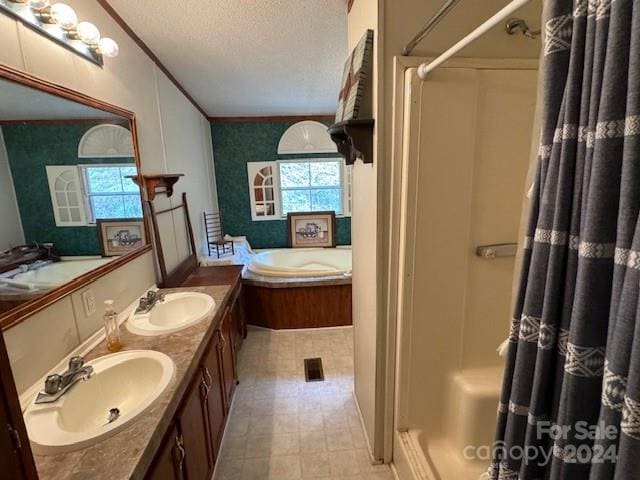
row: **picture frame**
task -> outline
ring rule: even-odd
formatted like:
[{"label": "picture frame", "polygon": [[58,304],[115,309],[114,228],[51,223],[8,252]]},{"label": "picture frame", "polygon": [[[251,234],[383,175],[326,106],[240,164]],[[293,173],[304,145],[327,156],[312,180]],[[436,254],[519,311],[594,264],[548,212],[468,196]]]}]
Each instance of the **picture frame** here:
[{"label": "picture frame", "polygon": [[334,211],[323,211],[319,212],[291,212],[287,214],[288,232],[289,248],[335,248],[336,244],[336,217]]},{"label": "picture frame", "polygon": [[96,224],[98,230],[99,240],[103,257],[111,257],[124,255],[145,245],[147,241],[144,220],[143,218],[115,218],[111,219],[97,219]]}]

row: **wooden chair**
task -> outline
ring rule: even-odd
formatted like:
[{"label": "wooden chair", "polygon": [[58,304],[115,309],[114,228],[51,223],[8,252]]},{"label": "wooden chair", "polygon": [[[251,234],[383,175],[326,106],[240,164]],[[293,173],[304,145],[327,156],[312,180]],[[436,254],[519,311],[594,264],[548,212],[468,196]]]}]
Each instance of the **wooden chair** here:
[{"label": "wooden chair", "polygon": [[235,254],[234,243],[224,239],[224,234],[222,218],[222,213],[220,210],[217,212],[209,213],[205,212],[203,213],[207,240],[208,252],[209,256],[212,256],[212,252],[214,248],[218,259],[220,257],[221,250],[223,255],[227,253]]}]

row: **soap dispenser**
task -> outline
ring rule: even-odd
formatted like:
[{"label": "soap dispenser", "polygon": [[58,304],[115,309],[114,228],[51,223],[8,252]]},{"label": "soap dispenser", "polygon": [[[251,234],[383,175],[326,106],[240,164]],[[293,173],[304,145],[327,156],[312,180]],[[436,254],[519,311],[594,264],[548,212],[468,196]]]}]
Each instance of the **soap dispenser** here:
[{"label": "soap dispenser", "polygon": [[118,322],[113,300],[106,300],[104,303],[105,307],[104,324],[106,336],[107,348],[112,353],[120,351],[122,347],[120,339],[120,335]]}]

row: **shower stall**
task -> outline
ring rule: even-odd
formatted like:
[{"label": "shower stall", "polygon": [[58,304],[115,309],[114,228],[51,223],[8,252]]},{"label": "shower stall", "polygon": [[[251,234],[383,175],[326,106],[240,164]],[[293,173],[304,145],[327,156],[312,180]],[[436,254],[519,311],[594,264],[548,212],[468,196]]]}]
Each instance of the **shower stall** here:
[{"label": "shower stall", "polygon": [[[418,78],[418,59],[405,59],[404,79],[395,85],[401,91],[402,117],[394,134],[402,160],[398,246],[399,270],[397,292],[395,402],[393,456],[401,479],[477,480],[489,465],[488,448],[492,442],[504,362],[496,350],[508,333],[515,254],[533,136],[537,85],[537,60],[454,59],[430,73],[426,82]],[[476,249],[496,244],[509,244],[499,249]]]}]

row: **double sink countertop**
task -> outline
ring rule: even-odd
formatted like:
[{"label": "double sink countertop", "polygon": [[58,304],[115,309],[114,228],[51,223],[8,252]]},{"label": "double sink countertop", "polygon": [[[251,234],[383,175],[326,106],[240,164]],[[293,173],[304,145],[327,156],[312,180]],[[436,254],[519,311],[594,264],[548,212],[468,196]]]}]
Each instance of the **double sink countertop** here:
[{"label": "double sink countertop", "polygon": [[[205,319],[186,329],[166,335],[152,336],[139,336],[129,332],[123,324],[120,328],[123,350],[154,350],[168,355],[175,362],[175,376],[167,388],[145,413],[133,421],[131,425],[118,433],[84,449],[52,455],[34,455],[39,477],[44,480],[56,480],[69,479],[88,480],[142,479],[150,466],[175,415],[184,394],[199,365],[200,360],[221,320],[222,311],[236,285],[182,287],[161,290],[166,293],[192,291],[208,294],[215,300],[215,308]],[[109,354],[104,341],[85,356],[85,360],[90,364],[92,359]]]}]

